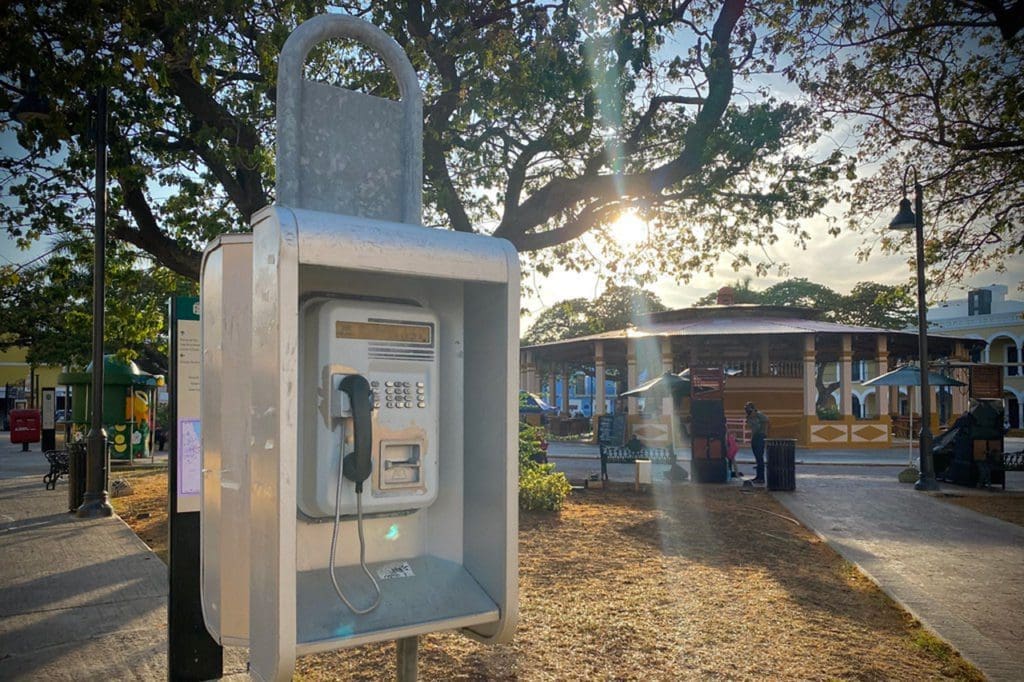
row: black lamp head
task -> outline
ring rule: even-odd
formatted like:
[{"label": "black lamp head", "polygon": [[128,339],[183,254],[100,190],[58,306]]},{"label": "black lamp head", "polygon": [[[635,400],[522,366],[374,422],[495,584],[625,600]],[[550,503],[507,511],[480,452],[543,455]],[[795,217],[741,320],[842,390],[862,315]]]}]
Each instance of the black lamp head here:
[{"label": "black lamp head", "polygon": [[905,197],[900,201],[898,214],[890,221],[889,228],[897,230],[911,230],[915,229],[916,223],[916,217],[911,207],[911,203],[909,199]]}]

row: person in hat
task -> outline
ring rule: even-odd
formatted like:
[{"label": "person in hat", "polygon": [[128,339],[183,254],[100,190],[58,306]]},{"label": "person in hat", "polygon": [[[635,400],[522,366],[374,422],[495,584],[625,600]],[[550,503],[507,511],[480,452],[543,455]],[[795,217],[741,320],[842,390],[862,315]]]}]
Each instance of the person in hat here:
[{"label": "person in hat", "polygon": [[765,470],[764,463],[764,452],[769,420],[765,414],[757,410],[753,402],[745,403],[746,425],[751,434],[751,445],[756,464],[754,483],[763,483]]}]

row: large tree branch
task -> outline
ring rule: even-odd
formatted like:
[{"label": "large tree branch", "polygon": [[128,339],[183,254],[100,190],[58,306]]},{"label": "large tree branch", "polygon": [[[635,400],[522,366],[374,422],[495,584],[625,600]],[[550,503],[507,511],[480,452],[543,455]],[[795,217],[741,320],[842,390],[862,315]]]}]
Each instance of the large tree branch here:
[{"label": "large tree branch", "polygon": [[658,193],[697,172],[704,165],[708,140],[721,122],[732,94],[733,76],[730,55],[731,34],[745,8],[745,0],[726,0],[713,28],[709,62],[707,66],[708,91],[702,107],[684,136],[683,150],[675,159],[651,171],[630,175],[582,176],[570,179],[556,177],[534,193],[512,212],[506,212],[494,235],[511,240],[513,244],[544,243],[546,238],[532,237],[525,239],[528,232],[582,201],[598,198],[609,201],[621,196],[646,196]]},{"label": "large tree branch", "polygon": [[261,145],[259,134],[253,127],[227,111],[194,77],[188,66],[172,55],[168,55],[170,63],[168,75],[174,90],[195,124],[211,128],[231,147],[235,148],[234,168],[230,172],[223,163],[196,145],[196,151],[224,185],[226,192],[245,220],[270,201],[264,188],[262,175],[250,159],[254,158]]},{"label": "large tree branch", "polygon": [[[126,221],[114,219],[110,220],[111,231],[115,237],[132,244],[148,253],[160,263],[175,272],[196,281],[199,279],[201,254],[197,251],[183,246],[163,232],[146,196],[140,176],[130,171],[135,165],[127,142],[117,129],[112,128],[110,150],[112,174],[122,190],[124,204],[135,224],[134,229]],[[130,169],[121,174],[116,169]]]}]

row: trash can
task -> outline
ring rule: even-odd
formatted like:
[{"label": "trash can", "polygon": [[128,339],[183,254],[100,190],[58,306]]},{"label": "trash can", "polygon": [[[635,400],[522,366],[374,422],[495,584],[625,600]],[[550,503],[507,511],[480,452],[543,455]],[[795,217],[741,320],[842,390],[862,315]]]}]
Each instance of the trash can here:
[{"label": "trash can", "polygon": [[766,443],[767,463],[767,486],[768,490],[789,491],[795,490],[795,454],[796,440],[790,439],[768,439]]},{"label": "trash can", "polygon": [[86,487],[86,476],[87,448],[85,442],[76,442],[68,445],[68,497],[69,511],[75,512],[82,504]]}]

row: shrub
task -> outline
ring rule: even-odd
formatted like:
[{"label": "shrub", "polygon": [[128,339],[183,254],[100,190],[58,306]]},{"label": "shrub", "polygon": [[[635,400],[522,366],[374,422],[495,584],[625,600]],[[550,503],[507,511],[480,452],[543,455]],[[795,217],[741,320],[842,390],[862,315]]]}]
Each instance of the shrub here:
[{"label": "shrub", "polygon": [[555,465],[530,463],[532,465],[520,467],[519,500],[521,509],[532,511],[542,510],[551,511],[559,511],[572,487],[563,473],[553,471]]},{"label": "shrub", "polygon": [[537,461],[543,454],[541,428],[521,424],[519,436],[519,501],[521,509],[533,511],[541,510],[552,511],[560,510],[565,498],[572,489],[564,473],[554,471],[554,464],[542,464]]},{"label": "shrub", "polygon": [[834,421],[840,419],[840,413],[838,407],[834,405],[829,405],[822,407],[817,407],[816,411],[817,413],[817,417],[822,420]]}]

